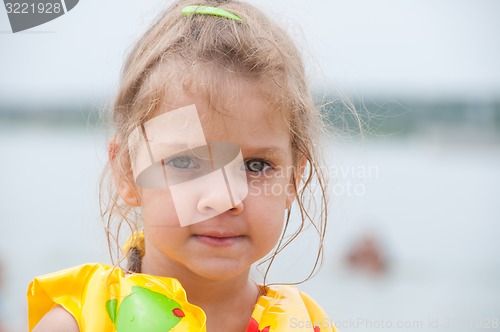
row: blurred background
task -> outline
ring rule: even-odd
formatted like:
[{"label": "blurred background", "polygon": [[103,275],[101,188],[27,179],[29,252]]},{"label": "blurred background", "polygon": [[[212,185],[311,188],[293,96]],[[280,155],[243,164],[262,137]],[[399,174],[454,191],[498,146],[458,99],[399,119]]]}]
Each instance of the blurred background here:
[{"label": "blurred background", "polygon": [[[322,305],[341,331],[461,331],[500,330],[500,68],[500,2],[493,0],[397,0],[252,1],[289,30],[304,51],[312,88],[333,130],[324,140],[332,200],[322,271],[313,279],[300,286]],[[71,12],[49,23],[13,35],[4,8],[0,9],[0,322],[5,331],[26,331],[25,291],[30,280],[38,275],[90,261],[110,262],[99,213],[97,183],[106,159],[107,130],[99,119],[99,112],[111,103],[126,52],[164,5],[165,1],[82,0]],[[300,241],[289,247],[273,268],[270,282],[292,282],[308,276],[317,242],[311,231]],[[357,110],[364,126],[361,132],[345,101]]]}]

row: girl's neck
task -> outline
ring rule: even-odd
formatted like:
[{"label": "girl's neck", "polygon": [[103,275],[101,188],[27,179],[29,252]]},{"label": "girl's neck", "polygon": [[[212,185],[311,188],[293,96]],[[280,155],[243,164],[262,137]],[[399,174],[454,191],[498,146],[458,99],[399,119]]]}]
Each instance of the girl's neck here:
[{"label": "girl's neck", "polygon": [[253,311],[256,302],[259,296],[260,289],[253,281],[249,279],[249,269],[240,274],[230,279],[218,280],[212,280],[201,277],[187,270],[186,268],[168,260],[161,263],[163,264],[153,264],[147,254],[143,259],[142,264],[142,273],[175,278],[180,281],[187,294],[188,301],[202,308],[207,316],[207,325],[208,331],[218,331],[216,323],[224,323],[225,329],[232,325],[236,329],[226,329],[229,331],[244,331]]}]

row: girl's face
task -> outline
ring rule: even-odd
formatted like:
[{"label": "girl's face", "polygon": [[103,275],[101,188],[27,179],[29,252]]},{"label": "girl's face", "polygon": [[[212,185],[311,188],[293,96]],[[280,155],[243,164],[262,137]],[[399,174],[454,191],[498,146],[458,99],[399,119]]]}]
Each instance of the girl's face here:
[{"label": "girl's face", "polygon": [[[180,278],[187,275],[212,280],[224,280],[248,273],[250,266],[270,252],[277,242],[282,232],[285,209],[290,205],[294,198],[291,182],[291,172],[294,171],[289,131],[286,122],[278,115],[272,115],[273,110],[258,88],[244,90],[240,88],[232,99],[215,110],[211,109],[205,95],[200,95],[183,93],[167,106],[160,109],[156,116],[191,105],[195,105],[206,142],[229,142],[240,147],[244,166],[240,167],[246,173],[248,193],[240,203],[215,215],[210,215],[202,221],[183,227],[179,226],[179,216],[176,212],[172,189],[149,189],[138,187],[144,225],[146,250],[143,262],[143,272],[158,275],[166,275]],[[201,188],[202,195],[196,195],[196,205],[197,213],[202,214],[218,206],[223,206],[227,197],[214,188]],[[182,172],[196,166],[196,162],[188,157],[182,157],[171,162],[169,166]]]}]

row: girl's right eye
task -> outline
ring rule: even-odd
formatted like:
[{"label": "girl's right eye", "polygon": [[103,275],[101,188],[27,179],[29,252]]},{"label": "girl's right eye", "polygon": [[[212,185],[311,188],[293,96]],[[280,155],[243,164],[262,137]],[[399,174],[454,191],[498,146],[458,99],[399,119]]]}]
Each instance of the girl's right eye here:
[{"label": "girl's right eye", "polygon": [[164,164],[168,166],[179,169],[195,169],[201,167],[190,157],[185,156],[181,156],[172,159],[166,163]]}]

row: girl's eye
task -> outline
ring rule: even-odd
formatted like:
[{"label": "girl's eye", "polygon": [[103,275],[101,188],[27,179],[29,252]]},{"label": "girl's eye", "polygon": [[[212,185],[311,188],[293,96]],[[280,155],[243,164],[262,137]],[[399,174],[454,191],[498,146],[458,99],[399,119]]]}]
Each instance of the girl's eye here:
[{"label": "girl's eye", "polygon": [[270,168],[271,168],[271,165],[267,162],[263,160],[257,159],[253,159],[245,162],[245,167],[247,171],[257,173],[264,172]]},{"label": "girl's eye", "polygon": [[184,156],[180,156],[182,157],[177,157],[169,161],[166,165],[176,168],[181,169],[188,169],[199,168],[199,166],[192,158]]}]

